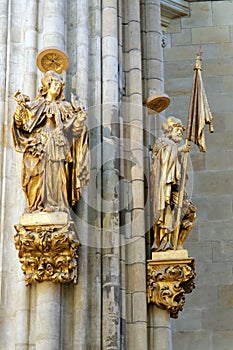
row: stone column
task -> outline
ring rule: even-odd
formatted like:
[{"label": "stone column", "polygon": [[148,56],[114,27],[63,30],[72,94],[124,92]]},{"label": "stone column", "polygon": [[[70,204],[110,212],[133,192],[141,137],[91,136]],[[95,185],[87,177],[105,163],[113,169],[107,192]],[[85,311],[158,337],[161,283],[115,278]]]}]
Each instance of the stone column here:
[{"label": "stone column", "polygon": [[[89,334],[87,323],[88,314],[87,311],[88,307],[87,303],[88,287],[88,277],[87,273],[88,259],[87,260],[88,248],[87,241],[89,232],[87,223],[88,221],[87,216],[88,188],[84,188],[82,191],[82,200],[78,202],[76,207],[77,215],[80,220],[76,222],[80,234],[81,248],[79,254],[79,277],[77,286],[74,289],[74,309],[73,318],[75,327],[74,330],[73,345],[75,349],[85,350],[87,347],[87,341]],[[77,20],[76,37],[76,49],[77,54],[75,91],[77,95],[83,103],[86,108],[88,107],[88,61],[89,39],[89,11],[88,13],[89,4],[89,0],[78,0],[76,6],[76,16]]]},{"label": "stone column", "polygon": [[155,94],[159,94],[163,93],[164,89],[163,62],[163,50],[161,46],[162,33],[161,24],[161,19],[160,0],[151,0],[148,4],[147,1],[141,0],[141,5],[143,16],[143,29],[142,33],[143,45],[143,70],[144,92],[144,98],[148,98],[148,95]]},{"label": "stone column", "polygon": [[29,327],[28,327],[30,320],[29,322],[30,298],[30,292],[31,291],[26,288],[24,279],[22,273],[22,271],[19,267],[18,271],[19,277],[17,281],[17,298],[15,302],[15,319],[16,323],[15,332],[15,350],[26,350],[28,349],[29,339]]},{"label": "stone column", "polygon": [[102,338],[101,334],[102,324],[102,282],[101,259],[102,221],[101,208],[102,204],[101,195],[102,178],[101,169],[102,162],[101,141],[102,134],[101,117],[101,91],[102,87],[101,76],[101,20],[101,0],[89,0],[89,17],[90,21],[89,30],[89,73],[88,102],[88,111],[89,115],[88,122],[90,133],[91,164],[90,181],[88,188],[88,197],[90,205],[88,216],[88,229],[89,229],[87,242],[88,248],[88,306],[88,347],[98,350],[102,350]]},{"label": "stone column", "polygon": [[[0,234],[1,238],[0,245],[1,249],[0,253],[1,289],[1,319],[5,325],[1,327],[0,336],[1,340],[0,344],[0,348],[7,348],[24,349],[28,348],[28,305],[27,294],[22,286],[22,278],[18,278],[18,273],[21,272],[18,264],[16,251],[14,251],[13,236],[14,232],[13,224],[17,222],[20,214],[24,207],[24,199],[20,196],[21,186],[20,182],[21,162],[21,158],[19,154],[14,154],[10,129],[13,111],[15,106],[13,98],[13,95],[17,89],[22,88],[23,82],[23,46],[21,40],[21,30],[23,26],[22,4],[18,1],[0,1],[1,15],[0,13],[1,32],[0,36],[1,56],[0,70],[1,75],[0,90],[0,109],[1,139],[0,154],[1,200],[1,217]],[[22,302],[18,303],[20,297]],[[21,325],[17,328],[17,324]]]},{"label": "stone column", "polygon": [[[37,25],[37,18],[38,14],[37,1],[35,0],[27,0],[25,8],[25,14],[23,26],[24,38],[24,66],[23,73],[24,80],[22,89],[23,93],[28,94],[32,99],[36,94],[36,82],[37,78],[36,69],[37,41],[37,33],[36,29]],[[17,291],[20,302],[16,302],[16,324],[18,325],[16,328],[16,349],[25,350],[28,348],[29,338],[29,327],[27,326],[29,322],[30,304],[30,290],[25,286],[25,282],[23,277],[21,268],[18,268]]]},{"label": "stone column", "polygon": [[102,227],[103,225],[102,233],[102,306],[102,348],[107,350],[120,348],[120,271],[119,266],[120,262],[119,247],[119,201],[118,180],[119,168],[116,160],[118,153],[119,142],[118,99],[118,5],[116,0],[102,1],[102,129],[102,158]]},{"label": "stone column", "polygon": [[37,0],[27,0],[25,8],[24,33],[24,75],[23,92],[33,98],[35,97],[37,88],[37,73],[36,61],[37,53],[38,47],[37,49],[38,40],[37,33],[38,11],[38,4]]},{"label": "stone column", "polygon": [[[50,282],[43,282],[36,285],[36,317],[35,326],[36,330],[35,334],[36,350],[40,350],[44,349],[55,350],[60,349],[61,345],[61,288],[62,288],[60,283]],[[41,35],[39,45],[39,49],[51,46],[65,51],[65,33],[66,11],[66,0],[45,0],[39,3],[39,12],[43,21],[43,24],[41,28]],[[56,222],[52,223],[56,225]]]},{"label": "stone column", "polygon": [[140,8],[139,1],[132,2],[128,1],[125,5],[124,10],[124,47],[124,66],[126,86],[125,107],[125,112],[124,116],[126,137],[130,141],[125,144],[125,149],[128,155],[126,164],[125,173],[130,181],[131,188],[130,205],[130,233],[127,229],[127,242],[125,255],[126,259],[126,294],[127,302],[126,306],[127,320],[127,337],[126,339],[127,349],[143,350],[147,348],[147,333],[146,320],[147,318],[145,280],[145,263],[146,259],[145,252],[145,231],[144,208],[144,178],[143,165],[144,161],[143,138],[143,120],[142,97],[141,37],[141,27]]},{"label": "stone column", "polygon": [[36,307],[37,311],[36,316],[36,350],[43,350],[47,349],[52,350],[56,350],[60,349],[60,336],[61,328],[60,330],[61,296],[61,285],[56,283],[50,282],[43,282],[36,285]]},{"label": "stone column", "polygon": [[[142,45],[143,79],[143,99],[144,105],[147,98],[152,95],[157,96],[163,94],[164,90],[163,60],[163,50],[161,46],[162,33],[161,24],[161,17],[160,0],[153,0],[148,3],[147,1],[141,0],[142,26],[142,39],[143,45]],[[155,111],[154,114],[148,114],[145,107],[145,127],[147,140],[146,141],[148,149],[145,161],[145,171],[148,175],[150,170],[150,157],[149,148],[153,146],[155,139],[158,135],[158,115]],[[147,227],[150,226],[150,214],[149,201],[148,201],[146,221],[147,221]],[[150,185],[147,193],[150,197]],[[148,236],[148,244],[150,247],[150,240]],[[147,176],[149,186],[149,175],[148,176]]]},{"label": "stone column", "polygon": [[[161,45],[162,30],[161,29],[161,19],[160,0],[151,0],[148,4],[145,0],[141,0],[141,9],[143,21],[142,28],[142,32],[143,48],[142,52],[143,56],[143,82],[144,102],[149,96],[156,95],[161,95],[164,90],[163,65],[163,53]],[[148,307],[148,349],[152,350],[168,350],[172,348],[170,329],[170,316],[168,311],[159,309],[155,305],[151,304]],[[147,195],[150,196],[150,156],[149,149],[154,143],[155,138],[157,136],[157,125],[158,115],[149,115],[145,109],[145,125],[148,149],[147,152],[147,157],[145,160],[145,169],[148,181],[148,186]],[[150,199],[147,203],[146,210],[147,214],[146,219],[148,233],[147,237],[148,243],[148,254],[150,254],[150,248],[152,244],[150,240],[150,228],[151,224],[150,211]]]},{"label": "stone column", "polygon": [[4,228],[4,213],[5,207],[4,198],[5,191],[4,184],[5,186],[4,175],[4,158],[6,143],[7,121],[7,115],[6,111],[8,106],[5,104],[6,94],[7,70],[7,66],[9,66],[9,49],[7,41],[8,37],[9,26],[8,7],[9,3],[8,0],[0,0],[1,15],[0,20],[1,25],[0,38],[0,53],[1,57],[0,62],[0,74],[1,78],[0,83],[0,178],[2,179],[1,183],[0,200],[1,206],[0,229],[0,299],[1,301],[2,290],[2,286],[3,254]]},{"label": "stone column", "polygon": [[166,310],[159,309],[156,305],[151,305],[148,312],[148,319],[150,322],[149,329],[150,331],[150,327],[153,327],[153,332],[149,332],[148,343],[148,349],[159,350],[172,350],[171,328],[170,323],[170,313]]},{"label": "stone column", "polygon": [[66,0],[42,0],[43,8],[43,33],[42,37],[43,47],[54,46],[64,51],[65,47],[65,32],[66,10]]}]

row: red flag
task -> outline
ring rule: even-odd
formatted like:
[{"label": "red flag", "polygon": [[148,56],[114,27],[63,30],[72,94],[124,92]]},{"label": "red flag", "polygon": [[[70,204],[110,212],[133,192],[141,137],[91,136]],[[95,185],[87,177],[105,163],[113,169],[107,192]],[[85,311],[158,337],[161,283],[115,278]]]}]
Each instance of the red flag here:
[{"label": "red flag", "polygon": [[209,124],[209,131],[214,133],[212,122],[213,118],[210,110],[205,91],[202,79],[201,72],[201,56],[202,52],[200,50],[197,54],[196,63],[194,70],[194,75],[192,91],[190,102],[189,110],[189,114],[186,132],[186,139],[195,143],[199,147],[200,151],[205,152],[206,150],[204,130],[205,124]]}]

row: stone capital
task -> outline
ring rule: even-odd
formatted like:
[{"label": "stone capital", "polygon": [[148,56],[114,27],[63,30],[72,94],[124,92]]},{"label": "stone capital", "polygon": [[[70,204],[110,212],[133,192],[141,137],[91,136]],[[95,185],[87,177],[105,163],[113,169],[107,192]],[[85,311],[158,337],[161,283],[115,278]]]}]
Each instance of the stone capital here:
[{"label": "stone capital", "polygon": [[162,260],[158,261],[152,260],[147,260],[147,295],[148,303],[153,303],[160,308],[169,311],[172,318],[178,318],[178,311],[182,311],[185,301],[185,294],[191,293],[195,286],[194,280],[195,278],[195,260],[191,258],[186,259]]}]

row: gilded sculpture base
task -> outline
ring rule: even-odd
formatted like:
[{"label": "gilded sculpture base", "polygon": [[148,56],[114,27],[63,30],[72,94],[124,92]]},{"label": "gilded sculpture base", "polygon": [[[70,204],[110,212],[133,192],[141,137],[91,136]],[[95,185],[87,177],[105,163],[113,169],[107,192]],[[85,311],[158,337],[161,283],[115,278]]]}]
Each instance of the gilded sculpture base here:
[{"label": "gilded sculpture base", "polygon": [[[195,260],[192,258],[186,258],[186,252],[184,249],[176,258],[176,252],[170,252],[170,257],[166,260],[156,259],[156,256],[153,256],[153,260],[147,260],[147,295],[148,303],[153,303],[160,308],[169,311],[172,318],[177,318],[180,310],[182,312],[185,301],[185,294],[191,293],[195,286]],[[181,258],[182,254],[185,258]],[[158,256],[161,253],[157,253]]]},{"label": "gilded sculpture base", "polygon": [[47,281],[65,283],[70,282],[77,283],[78,271],[78,249],[80,244],[77,238],[73,223],[69,219],[67,213],[39,213],[37,214],[25,214],[20,219],[20,223],[14,226],[17,232],[14,237],[16,249],[19,251],[18,255],[25,277],[26,286],[29,286],[33,283]]}]

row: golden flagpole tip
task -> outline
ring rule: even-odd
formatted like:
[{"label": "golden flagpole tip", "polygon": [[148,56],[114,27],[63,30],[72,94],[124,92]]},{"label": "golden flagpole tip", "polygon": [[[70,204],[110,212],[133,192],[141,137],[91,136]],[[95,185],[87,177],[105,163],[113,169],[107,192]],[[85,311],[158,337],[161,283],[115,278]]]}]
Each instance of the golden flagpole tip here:
[{"label": "golden flagpole tip", "polygon": [[52,70],[60,74],[64,71],[67,71],[69,67],[69,58],[65,52],[61,50],[54,47],[48,47],[43,49],[42,49],[39,53],[36,60],[37,66],[42,73],[44,73],[50,70]]}]

